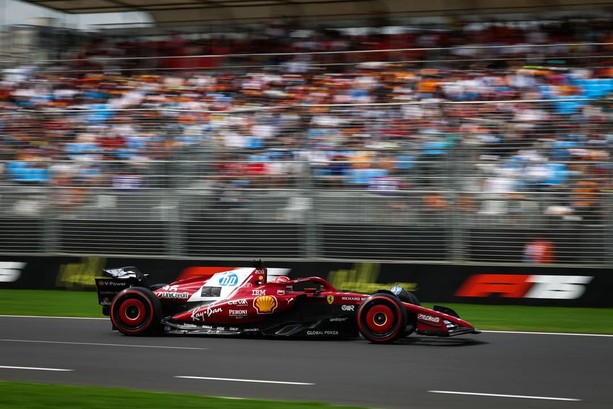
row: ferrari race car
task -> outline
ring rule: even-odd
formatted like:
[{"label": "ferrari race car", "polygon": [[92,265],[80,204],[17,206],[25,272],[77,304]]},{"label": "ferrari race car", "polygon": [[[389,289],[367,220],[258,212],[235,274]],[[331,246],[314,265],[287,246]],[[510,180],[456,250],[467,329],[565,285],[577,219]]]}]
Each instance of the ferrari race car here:
[{"label": "ferrari race car", "polygon": [[480,332],[451,309],[439,306],[430,309],[421,306],[415,295],[398,286],[371,295],[358,293],[337,291],[330,283],[319,277],[290,279],[286,276],[268,277],[266,268],[259,264],[252,268],[238,268],[205,276],[182,279],[169,284],[150,285],[147,276],[134,267],[125,267],[103,270],[105,277],[96,279],[98,298],[104,314],[109,316],[115,329],[126,335],[177,334],[269,336],[316,338],[354,338],[360,335],[374,343],[389,343],[413,333],[436,336],[452,336],[466,334],[476,334]]}]

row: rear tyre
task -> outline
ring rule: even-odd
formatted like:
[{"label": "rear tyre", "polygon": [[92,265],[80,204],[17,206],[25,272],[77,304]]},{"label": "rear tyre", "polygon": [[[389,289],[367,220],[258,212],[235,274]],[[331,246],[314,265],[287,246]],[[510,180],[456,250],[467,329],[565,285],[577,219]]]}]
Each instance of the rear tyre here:
[{"label": "rear tyre", "polygon": [[407,321],[407,314],[405,309],[399,300],[393,295],[386,293],[376,293],[364,301],[360,306],[357,313],[357,322],[360,333],[368,340],[373,343],[387,343],[392,342],[405,334],[405,329]]},{"label": "rear tyre", "polygon": [[149,335],[153,334],[159,330],[162,313],[162,309],[160,301],[151,290],[141,287],[132,287],[124,290],[117,295],[112,302],[110,314],[113,327],[126,335]]}]

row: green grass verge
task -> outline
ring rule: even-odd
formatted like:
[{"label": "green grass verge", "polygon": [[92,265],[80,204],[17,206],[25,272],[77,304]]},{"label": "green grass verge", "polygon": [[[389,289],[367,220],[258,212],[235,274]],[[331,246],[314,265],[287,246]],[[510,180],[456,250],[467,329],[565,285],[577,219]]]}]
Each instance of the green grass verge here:
[{"label": "green grass verge", "polygon": [[96,292],[89,291],[49,290],[5,290],[0,290],[0,314],[7,315],[30,315],[53,316],[82,317],[103,317],[98,301]]},{"label": "green grass verge", "polygon": [[443,304],[456,310],[462,318],[467,320],[480,329],[491,330],[554,332],[607,334],[613,334],[613,308],[544,307],[528,306],[500,306],[465,304]]},{"label": "green grass verge", "polygon": [[275,409],[358,409],[357,407],[339,406],[316,402],[294,402],[270,401],[246,399],[233,399],[199,396],[195,395],[148,392],[116,388],[35,384],[0,381],[0,409],[103,409],[116,408],[145,409],[193,408],[204,409],[254,409],[258,408]]},{"label": "green grass verge", "polygon": [[[456,310],[462,317],[481,329],[495,330],[539,331],[613,334],[613,308],[576,308],[554,307],[512,306],[500,306],[467,304],[443,304]],[[0,314],[17,315],[67,316],[76,317],[102,317],[101,310],[97,303],[97,297],[95,292],[87,291],[53,291],[31,290],[0,290]],[[432,303],[424,303],[424,306],[432,307]]]}]

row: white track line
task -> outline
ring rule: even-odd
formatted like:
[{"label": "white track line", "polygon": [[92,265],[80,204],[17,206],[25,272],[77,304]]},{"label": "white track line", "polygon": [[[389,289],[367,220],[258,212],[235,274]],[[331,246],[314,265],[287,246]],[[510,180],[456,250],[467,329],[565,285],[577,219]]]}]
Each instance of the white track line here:
[{"label": "white track line", "polygon": [[481,331],[484,333],[513,334],[524,335],[552,335],[567,336],[590,337],[613,337],[613,334],[601,334],[579,333],[574,333],[552,332],[547,332],[525,331],[506,331],[486,330]]},{"label": "white track line", "polygon": [[162,349],[185,350],[208,350],[208,348],[192,347],[167,346],[147,345],[122,344],[104,343],[93,343],[79,342],[61,341],[39,340],[11,339],[0,339],[0,342],[32,343],[49,344],[71,345],[90,346],[115,347],[130,348],[141,348]]},{"label": "white track line", "polygon": [[42,371],[63,372],[68,372],[75,371],[72,369],[50,368],[40,367],[32,367],[10,366],[0,366],[0,369],[21,370]]},{"label": "white track line", "polygon": [[202,380],[222,381],[231,382],[261,383],[270,384],[298,385],[301,386],[312,386],[316,384],[314,383],[295,382],[285,381],[259,380],[253,379],[224,378],[214,377],[188,376],[175,376],[175,378],[183,379]]},{"label": "white track line", "polygon": [[540,396],[516,395],[504,394],[482,393],[470,392],[450,391],[434,390],[427,391],[431,393],[442,394],[465,395],[471,396],[494,397],[506,398],[525,399],[541,400],[562,401],[571,401],[576,402],[581,401],[581,399],[569,398],[554,397]]}]

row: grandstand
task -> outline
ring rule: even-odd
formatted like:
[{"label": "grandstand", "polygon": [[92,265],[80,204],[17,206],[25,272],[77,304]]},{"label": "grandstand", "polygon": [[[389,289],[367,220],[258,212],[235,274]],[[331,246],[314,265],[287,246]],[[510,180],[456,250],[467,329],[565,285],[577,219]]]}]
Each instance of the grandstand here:
[{"label": "grandstand", "polygon": [[[71,47],[63,47],[26,66],[12,60],[0,83],[0,151],[3,163],[0,182],[0,247],[3,254],[113,254],[195,259],[358,260],[453,263],[523,263],[525,246],[536,237],[553,242],[556,264],[611,266],[613,245],[612,146],[613,38],[610,15],[576,14],[580,2],[558,2],[575,12],[575,17],[527,17],[526,9],[516,10],[507,22],[484,13],[478,21],[424,17],[444,13],[436,7],[418,12],[420,19],[410,24],[409,10],[386,13],[385,25],[356,14],[330,13],[328,26],[268,24],[261,30],[237,16],[223,32],[210,20],[214,29],[165,30],[174,17],[157,17],[159,31],[118,28],[76,38]],[[320,10],[316,3],[304,1],[304,10]],[[387,1],[388,7],[414,3]]]}]

